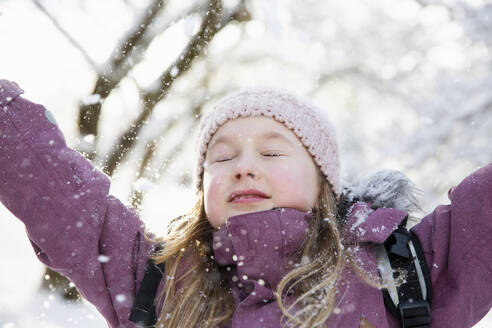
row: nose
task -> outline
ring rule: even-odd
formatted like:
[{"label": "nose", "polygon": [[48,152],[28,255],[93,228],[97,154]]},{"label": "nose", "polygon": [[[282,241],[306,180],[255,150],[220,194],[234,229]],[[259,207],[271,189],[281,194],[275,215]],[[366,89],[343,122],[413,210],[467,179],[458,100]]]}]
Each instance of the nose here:
[{"label": "nose", "polygon": [[241,158],[239,162],[237,164],[234,170],[233,175],[234,179],[239,181],[240,180],[246,178],[256,179],[260,177],[259,171],[256,166],[251,159],[245,158]]}]

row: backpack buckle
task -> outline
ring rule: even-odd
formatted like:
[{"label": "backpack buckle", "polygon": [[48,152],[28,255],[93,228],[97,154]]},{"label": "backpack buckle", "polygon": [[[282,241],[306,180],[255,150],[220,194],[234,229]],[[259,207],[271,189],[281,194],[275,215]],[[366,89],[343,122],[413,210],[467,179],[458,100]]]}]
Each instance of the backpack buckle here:
[{"label": "backpack buckle", "polygon": [[430,327],[431,319],[431,313],[429,303],[426,301],[419,301],[411,303],[399,304],[399,308],[402,322],[402,327],[407,328],[426,328]]}]

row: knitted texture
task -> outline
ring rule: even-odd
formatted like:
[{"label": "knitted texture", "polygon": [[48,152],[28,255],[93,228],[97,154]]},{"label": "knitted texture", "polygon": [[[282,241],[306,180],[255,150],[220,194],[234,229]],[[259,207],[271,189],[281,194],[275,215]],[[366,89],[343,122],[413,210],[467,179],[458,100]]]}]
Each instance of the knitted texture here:
[{"label": "knitted texture", "polygon": [[201,188],[203,169],[208,144],[216,131],[229,120],[239,118],[260,116],[269,117],[279,122],[288,128],[298,137],[328,180],[338,199],[341,191],[340,172],[340,164],[334,128],[330,122],[321,114],[321,110],[309,101],[287,91],[268,88],[248,88],[231,93],[220,100],[213,110],[202,118],[196,146],[198,162],[196,173],[197,189]]}]

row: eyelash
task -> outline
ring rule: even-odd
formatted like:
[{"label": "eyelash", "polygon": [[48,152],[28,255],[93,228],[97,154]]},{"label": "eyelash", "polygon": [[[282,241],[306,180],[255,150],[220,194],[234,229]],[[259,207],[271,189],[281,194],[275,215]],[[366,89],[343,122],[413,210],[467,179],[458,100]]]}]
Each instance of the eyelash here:
[{"label": "eyelash", "polygon": [[279,157],[283,155],[280,153],[268,153],[266,154],[262,154],[263,156],[272,157]]},{"label": "eyelash", "polygon": [[[280,153],[268,153],[264,154],[261,155],[272,158],[277,157],[279,157],[284,156]],[[215,162],[225,162],[230,160],[233,158],[228,158],[224,159],[218,160]]]}]

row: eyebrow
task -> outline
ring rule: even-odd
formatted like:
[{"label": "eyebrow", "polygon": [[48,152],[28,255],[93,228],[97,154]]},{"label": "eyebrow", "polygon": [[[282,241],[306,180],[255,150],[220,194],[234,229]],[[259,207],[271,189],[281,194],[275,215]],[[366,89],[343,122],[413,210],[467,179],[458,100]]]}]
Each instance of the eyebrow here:
[{"label": "eyebrow", "polygon": [[[270,131],[262,134],[258,137],[268,140],[273,139],[279,139],[284,141],[292,145],[294,144],[291,140],[282,134],[274,131]],[[231,142],[230,138],[226,136],[219,136],[210,144],[209,148],[210,148],[220,143],[230,144]]]}]

